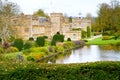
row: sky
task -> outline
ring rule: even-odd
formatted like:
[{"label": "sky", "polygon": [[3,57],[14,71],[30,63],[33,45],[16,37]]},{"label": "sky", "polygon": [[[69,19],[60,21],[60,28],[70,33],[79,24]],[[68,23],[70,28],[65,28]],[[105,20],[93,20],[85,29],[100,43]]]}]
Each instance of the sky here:
[{"label": "sky", "polygon": [[110,3],[111,0],[7,0],[15,3],[17,3],[20,7],[20,9],[23,13],[28,14],[32,14],[39,9],[43,9],[48,15],[53,12],[59,13],[60,12],[64,14],[64,15],[77,17],[79,16],[80,18],[80,16],[84,17],[89,13],[93,16],[97,16],[97,12],[99,8],[99,4],[104,3]]}]

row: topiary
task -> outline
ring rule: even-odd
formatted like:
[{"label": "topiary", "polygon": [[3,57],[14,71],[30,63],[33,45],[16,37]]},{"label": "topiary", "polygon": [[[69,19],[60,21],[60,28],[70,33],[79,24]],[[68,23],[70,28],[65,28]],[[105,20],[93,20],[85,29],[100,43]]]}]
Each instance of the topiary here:
[{"label": "topiary", "polygon": [[31,37],[30,36],[29,41],[34,41],[34,39],[35,38]]},{"label": "topiary", "polygon": [[51,42],[51,46],[56,46],[56,41],[53,39]]},{"label": "topiary", "polygon": [[89,26],[87,26],[87,36],[88,38],[91,37],[91,30]]},{"label": "topiary", "polygon": [[43,37],[37,37],[36,42],[38,46],[44,46],[45,44],[45,38]]},{"label": "topiary", "polygon": [[81,33],[81,38],[84,38],[82,39],[86,38],[86,31],[82,30]]},{"label": "topiary", "polygon": [[67,38],[67,41],[71,41],[71,38]]},{"label": "topiary", "polygon": [[21,39],[15,39],[14,43],[13,44],[14,47],[18,48],[18,49],[20,52],[23,48],[23,40]]}]

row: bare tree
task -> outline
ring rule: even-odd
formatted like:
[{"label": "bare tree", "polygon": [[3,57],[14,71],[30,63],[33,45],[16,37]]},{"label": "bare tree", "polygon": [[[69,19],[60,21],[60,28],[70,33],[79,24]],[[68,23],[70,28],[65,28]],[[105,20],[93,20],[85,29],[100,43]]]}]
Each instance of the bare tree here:
[{"label": "bare tree", "polygon": [[10,36],[15,34],[14,30],[13,29],[12,21],[11,21],[13,17],[14,16],[18,14],[19,10],[19,8],[17,4],[7,1],[2,2],[4,1],[0,1],[0,37],[1,37],[3,41],[7,41],[7,40]]}]

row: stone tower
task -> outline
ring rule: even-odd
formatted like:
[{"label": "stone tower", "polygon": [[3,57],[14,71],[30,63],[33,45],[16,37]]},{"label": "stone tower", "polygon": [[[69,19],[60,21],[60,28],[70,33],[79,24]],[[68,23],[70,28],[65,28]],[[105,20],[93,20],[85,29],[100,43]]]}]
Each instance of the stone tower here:
[{"label": "stone tower", "polygon": [[51,36],[52,36],[58,32],[62,33],[62,28],[63,18],[63,14],[61,13],[52,13],[50,14],[51,28]]}]

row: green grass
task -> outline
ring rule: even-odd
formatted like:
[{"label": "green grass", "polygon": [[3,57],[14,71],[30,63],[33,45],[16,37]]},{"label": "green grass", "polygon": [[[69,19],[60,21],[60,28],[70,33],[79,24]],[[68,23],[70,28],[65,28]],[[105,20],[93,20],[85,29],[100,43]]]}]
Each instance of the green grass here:
[{"label": "green grass", "polygon": [[109,40],[102,40],[101,36],[100,38],[97,38],[93,40],[89,40],[86,44],[91,45],[102,45],[115,44],[119,42],[120,42],[120,39],[116,40],[113,39]]}]

